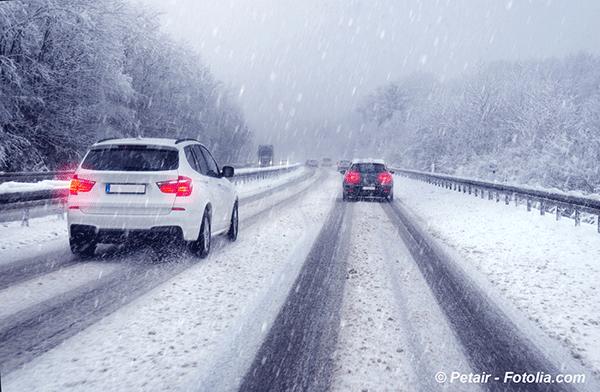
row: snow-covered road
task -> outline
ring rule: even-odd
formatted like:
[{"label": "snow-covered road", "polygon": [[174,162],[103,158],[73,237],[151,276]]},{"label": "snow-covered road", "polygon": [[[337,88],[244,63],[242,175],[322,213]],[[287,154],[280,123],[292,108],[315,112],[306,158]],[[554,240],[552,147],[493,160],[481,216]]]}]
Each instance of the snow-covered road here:
[{"label": "snow-covered road", "polygon": [[[242,228],[238,241],[216,250],[205,262],[199,263],[14,372],[1,377],[4,391],[149,390],[180,389],[199,379],[223,389],[235,388],[258,347],[333,203],[339,196],[341,176],[331,171],[329,179],[301,199],[294,207],[277,209],[258,225]],[[496,298],[516,320],[528,320],[524,327],[530,335],[543,334],[541,341],[559,345],[564,362],[576,360],[598,375],[600,368],[600,326],[598,296],[600,238],[594,226],[575,227],[567,218],[556,222],[552,216],[544,216],[396,176],[395,195],[483,288]],[[414,390],[424,385],[436,385],[432,379],[422,380],[436,371],[469,373],[469,367],[446,322],[412,260],[377,203],[354,203],[353,239],[351,243],[332,390]],[[66,222],[53,216],[33,219],[27,228],[17,222],[0,225],[0,265],[55,249],[68,249]],[[267,199],[248,204],[245,211],[258,211]],[[250,184],[240,195],[256,193],[257,184]],[[16,293],[13,287],[0,291],[0,297]],[[459,390],[465,385],[447,383],[442,386]],[[284,178],[259,185],[265,188]],[[306,169],[289,174],[296,177]]]}]

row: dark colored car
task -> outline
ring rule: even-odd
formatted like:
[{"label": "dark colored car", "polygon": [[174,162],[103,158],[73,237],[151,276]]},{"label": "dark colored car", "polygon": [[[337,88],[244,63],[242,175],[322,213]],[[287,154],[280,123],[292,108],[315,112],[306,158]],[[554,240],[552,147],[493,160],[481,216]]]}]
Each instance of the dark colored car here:
[{"label": "dark colored car", "polygon": [[387,168],[383,160],[377,159],[365,159],[363,160],[354,160],[344,175],[343,184],[343,200],[367,198],[381,198],[391,202],[393,199],[393,172]]},{"label": "dark colored car", "polygon": [[329,166],[329,167],[332,166],[332,162],[331,158],[323,158],[322,166],[324,167]]},{"label": "dark colored car", "polygon": [[348,170],[352,162],[349,160],[340,160],[337,165],[337,170],[342,173],[343,173]]},{"label": "dark colored car", "polygon": [[307,166],[310,167],[318,167],[319,163],[320,162],[316,159],[309,159],[307,162]]}]

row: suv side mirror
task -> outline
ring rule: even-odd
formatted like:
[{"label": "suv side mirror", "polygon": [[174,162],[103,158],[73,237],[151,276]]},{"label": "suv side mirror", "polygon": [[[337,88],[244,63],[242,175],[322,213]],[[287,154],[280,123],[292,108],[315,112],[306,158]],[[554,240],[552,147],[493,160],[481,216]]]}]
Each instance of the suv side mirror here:
[{"label": "suv side mirror", "polygon": [[234,175],[234,168],[231,166],[223,166],[221,173],[221,176],[227,178],[232,178]]}]

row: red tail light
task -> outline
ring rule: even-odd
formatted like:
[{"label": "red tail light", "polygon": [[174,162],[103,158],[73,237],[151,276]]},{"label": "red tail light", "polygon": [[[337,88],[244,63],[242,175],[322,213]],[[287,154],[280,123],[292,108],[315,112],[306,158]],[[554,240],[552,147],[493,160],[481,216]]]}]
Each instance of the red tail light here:
[{"label": "red tail light", "polygon": [[157,184],[159,188],[163,193],[167,193],[171,194],[175,193],[177,197],[184,196],[190,196],[192,192],[192,181],[189,177],[179,176],[177,180],[174,180],[159,182]]},{"label": "red tail light", "polygon": [[78,193],[83,193],[91,191],[95,183],[94,181],[79,179],[75,174],[70,182],[69,191],[70,195],[78,195]]},{"label": "red tail light", "polygon": [[345,182],[350,185],[356,185],[360,182],[361,178],[361,174],[357,171],[350,171],[346,173],[345,178]]},{"label": "red tail light", "polygon": [[386,172],[383,172],[379,174],[378,178],[380,185],[391,185],[393,180],[393,178],[391,174]]}]

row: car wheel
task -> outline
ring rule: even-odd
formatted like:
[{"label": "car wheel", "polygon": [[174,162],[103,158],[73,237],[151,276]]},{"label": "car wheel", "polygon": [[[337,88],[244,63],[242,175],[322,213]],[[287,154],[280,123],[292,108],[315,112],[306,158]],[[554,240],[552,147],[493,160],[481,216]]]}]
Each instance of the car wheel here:
[{"label": "car wheel", "polygon": [[193,241],[189,244],[189,248],[191,252],[204,259],[210,252],[211,238],[211,228],[210,219],[207,211],[206,210],[203,216],[199,234],[197,241]]},{"label": "car wheel", "polygon": [[228,231],[227,236],[228,240],[233,242],[237,239],[238,231],[238,204],[239,203],[235,202],[232,212],[229,231]]},{"label": "car wheel", "polygon": [[342,199],[343,197],[343,201],[348,201],[348,196],[346,192],[343,192]]},{"label": "car wheel", "polygon": [[393,202],[394,197],[392,193],[390,193],[387,198],[389,203]]},{"label": "car wheel", "polygon": [[71,252],[75,255],[79,257],[91,257],[94,255],[96,248],[96,242],[92,239],[86,236],[82,236],[81,238],[77,238],[70,236],[69,240]]}]

